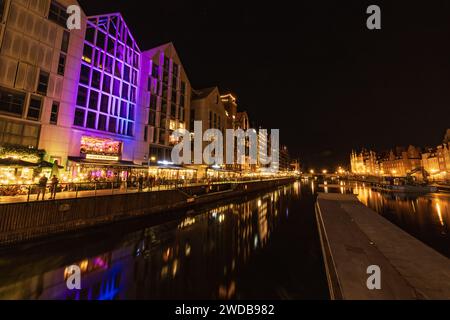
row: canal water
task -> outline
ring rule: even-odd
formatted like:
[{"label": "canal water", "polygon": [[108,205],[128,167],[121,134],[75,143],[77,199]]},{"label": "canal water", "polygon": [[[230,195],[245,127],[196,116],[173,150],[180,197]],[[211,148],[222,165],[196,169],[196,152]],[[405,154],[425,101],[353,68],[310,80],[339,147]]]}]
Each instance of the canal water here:
[{"label": "canal water", "polygon": [[[298,182],[265,193],[223,203],[187,213],[183,218],[157,225],[146,225],[145,221],[128,225],[95,231],[80,236],[23,247],[0,254],[0,299],[187,299],[328,299],[328,291],[314,213],[314,195],[309,187]],[[70,274],[70,265],[78,265],[82,272],[80,292],[67,290],[66,280]]]},{"label": "canal water", "polygon": [[[275,189],[268,192],[197,209],[193,211],[177,213],[172,221],[164,223],[147,222],[143,220],[98,229],[80,234],[20,247],[0,253],[0,299],[74,299],[78,300],[145,299],[325,299],[329,298],[315,218],[314,205],[317,192],[356,193],[361,201],[395,224],[443,254],[450,258],[449,226],[450,222],[450,194],[434,194],[423,196],[404,196],[379,193],[362,184],[353,184],[349,190],[343,189],[320,188],[318,182],[304,181]],[[76,265],[82,270],[81,291],[68,291],[66,282],[71,265]]]}]

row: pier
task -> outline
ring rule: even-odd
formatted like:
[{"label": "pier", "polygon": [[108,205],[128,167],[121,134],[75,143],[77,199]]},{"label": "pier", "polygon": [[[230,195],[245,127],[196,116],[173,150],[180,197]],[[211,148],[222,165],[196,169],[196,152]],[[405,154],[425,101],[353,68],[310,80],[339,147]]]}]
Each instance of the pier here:
[{"label": "pier", "polygon": [[[450,260],[408,234],[372,210],[363,205],[354,195],[328,194],[319,194],[316,204],[316,215],[331,298],[337,300],[346,300],[439,299],[450,299]],[[368,267],[374,265],[379,266],[381,270],[381,290],[370,290],[367,285],[367,279],[371,276],[367,272]]]}]

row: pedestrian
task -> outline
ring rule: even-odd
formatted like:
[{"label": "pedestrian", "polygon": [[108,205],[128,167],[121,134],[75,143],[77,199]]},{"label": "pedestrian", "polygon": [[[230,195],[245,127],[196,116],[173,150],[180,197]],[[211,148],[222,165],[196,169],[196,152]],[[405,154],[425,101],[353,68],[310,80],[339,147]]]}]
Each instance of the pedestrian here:
[{"label": "pedestrian", "polygon": [[52,179],[51,180],[51,195],[49,199],[49,200],[56,199],[57,188],[59,181],[59,179],[55,176],[57,175],[53,175]]},{"label": "pedestrian", "polygon": [[42,193],[42,200],[45,200],[45,196],[48,179],[44,174],[39,180],[38,187],[37,201],[39,201],[39,198]]},{"label": "pedestrian", "polygon": [[142,192],[143,190],[144,178],[141,174],[138,179],[139,192]]}]

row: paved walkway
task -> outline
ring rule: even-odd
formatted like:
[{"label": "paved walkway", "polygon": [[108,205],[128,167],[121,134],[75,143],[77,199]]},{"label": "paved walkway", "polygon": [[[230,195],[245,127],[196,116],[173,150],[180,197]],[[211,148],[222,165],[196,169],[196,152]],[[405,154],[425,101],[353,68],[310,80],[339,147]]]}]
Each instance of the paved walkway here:
[{"label": "paved walkway", "polygon": [[[385,300],[406,299],[450,299],[450,260],[402,230],[372,210],[360,203],[354,195],[320,194],[317,201],[316,212],[331,294],[334,299],[364,300],[379,299]],[[367,268],[375,264],[381,268],[381,290],[369,290],[367,286],[367,280],[370,276],[367,272]]]},{"label": "paved walkway", "polygon": [[[116,189],[113,190],[109,189],[101,190],[79,191],[78,193],[74,191],[70,191],[60,192],[56,194],[56,200],[65,199],[80,198],[84,197],[105,196],[122,194],[131,193],[137,193],[138,189],[134,188],[132,189],[124,190]],[[9,203],[28,202],[28,195],[21,195],[19,196],[0,196],[0,203]],[[37,195],[33,193],[30,197],[29,201],[37,201]],[[45,201],[51,201],[50,196],[50,192],[46,192],[45,197]],[[165,190],[172,189],[174,188],[163,187],[159,190]],[[153,188],[152,191],[157,191],[159,188]],[[147,188],[143,192],[150,192]],[[42,195],[41,195],[39,201],[42,201]]]},{"label": "paved walkway", "polygon": [[[70,191],[58,192],[56,196],[56,200],[100,196],[105,196],[139,192],[137,187],[124,189],[124,187],[120,189],[109,189],[81,191],[78,192],[74,191]],[[164,185],[158,186],[151,188],[144,188],[142,192],[151,192],[163,190],[171,190],[184,187],[194,187],[212,185],[217,185],[235,183],[246,183],[258,181],[263,181],[261,180],[250,180],[246,181],[234,181],[214,182],[209,184],[203,183],[196,183],[185,185],[179,185],[176,188],[175,185]],[[31,194],[28,200],[28,195],[10,196],[0,196],[0,204],[28,202],[37,201],[37,194]],[[45,195],[45,201],[50,201],[50,191],[47,191]],[[264,179],[267,180],[278,180],[276,179]],[[39,201],[42,201],[42,194],[41,196]]]}]

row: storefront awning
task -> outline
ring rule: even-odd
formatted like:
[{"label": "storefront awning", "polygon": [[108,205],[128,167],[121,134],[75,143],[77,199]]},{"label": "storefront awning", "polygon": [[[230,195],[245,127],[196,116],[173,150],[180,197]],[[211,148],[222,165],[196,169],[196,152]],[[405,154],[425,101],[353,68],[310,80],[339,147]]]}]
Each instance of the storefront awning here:
[{"label": "storefront awning", "polygon": [[93,160],[87,159],[80,157],[68,157],[68,160],[79,164],[94,165],[103,166],[118,167],[139,168],[146,168],[146,166],[135,164],[134,162],[130,161],[126,161],[122,160],[118,161],[107,161]]},{"label": "storefront awning", "polygon": [[179,166],[171,165],[163,165],[159,166],[150,166],[149,169],[153,169],[162,170],[166,169],[169,170],[185,170],[196,171],[196,169]]},{"label": "storefront awning", "polygon": [[38,163],[34,163],[28,162],[18,159],[11,158],[7,158],[5,159],[0,159],[0,166],[15,167],[38,167],[39,165]]}]

